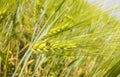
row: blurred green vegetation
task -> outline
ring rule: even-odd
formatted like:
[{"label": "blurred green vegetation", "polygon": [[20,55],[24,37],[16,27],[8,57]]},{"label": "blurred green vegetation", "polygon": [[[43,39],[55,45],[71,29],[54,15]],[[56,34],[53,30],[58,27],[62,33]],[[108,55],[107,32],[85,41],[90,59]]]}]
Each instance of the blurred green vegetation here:
[{"label": "blurred green vegetation", "polygon": [[102,10],[88,3],[84,0],[10,0],[0,0],[0,77],[120,77],[120,49],[120,21],[115,19],[114,17],[110,17],[109,14],[114,11],[114,9],[103,12]]}]

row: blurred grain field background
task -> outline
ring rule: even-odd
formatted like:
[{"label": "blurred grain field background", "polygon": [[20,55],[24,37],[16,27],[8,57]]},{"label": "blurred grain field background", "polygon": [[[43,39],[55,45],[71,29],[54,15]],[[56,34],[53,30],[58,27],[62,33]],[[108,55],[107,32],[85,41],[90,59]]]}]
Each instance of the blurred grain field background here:
[{"label": "blurred grain field background", "polygon": [[0,0],[0,77],[120,77],[120,25],[120,21],[109,15],[113,12],[120,10],[119,7],[114,8],[104,11],[97,7],[89,3],[84,0],[10,0]]}]

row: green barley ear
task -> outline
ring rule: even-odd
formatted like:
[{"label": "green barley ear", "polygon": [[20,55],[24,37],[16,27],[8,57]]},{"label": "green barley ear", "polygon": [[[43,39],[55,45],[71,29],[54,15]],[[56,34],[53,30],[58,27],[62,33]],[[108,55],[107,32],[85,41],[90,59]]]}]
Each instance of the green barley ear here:
[{"label": "green barley ear", "polygon": [[59,26],[52,29],[42,38],[45,39],[49,37],[51,37],[58,34],[68,30],[72,29],[74,26],[66,24],[67,25],[61,26]]},{"label": "green barley ear", "polygon": [[72,43],[71,40],[65,40],[63,41],[48,41],[50,42],[46,41],[42,42],[38,42],[33,45],[32,50],[34,52],[38,52],[42,53],[51,52],[56,50],[60,51],[58,50],[66,51],[70,51],[74,49],[75,47],[76,49],[76,43]]},{"label": "green barley ear", "polygon": [[39,15],[40,11],[44,9],[41,3],[43,3],[39,1],[41,0],[36,0],[35,2],[34,15],[33,14],[34,18],[34,22],[36,22],[38,17],[39,17]]},{"label": "green barley ear", "polygon": [[[76,23],[75,24],[75,20],[71,17],[69,15],[65,15],[65,16],[67,19],[72,21],[72,23],[66,23],[65,25],[56,27],[51,29],[43,38],[44,39],[49,38],[47,37],[51,37],[58,34],[63,32],[66,31],[70,30],[76,27],[78,27],[82,25],[87,21],[91,19],[93,17],[87,17],[84,19]],[[73,26],[73,24],[74,24],[74,25]]]}]

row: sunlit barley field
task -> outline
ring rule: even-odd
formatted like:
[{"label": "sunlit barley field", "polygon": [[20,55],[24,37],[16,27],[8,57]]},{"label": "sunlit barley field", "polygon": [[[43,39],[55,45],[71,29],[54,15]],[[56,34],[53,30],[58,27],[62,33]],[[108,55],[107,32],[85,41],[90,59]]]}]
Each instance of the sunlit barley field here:
[{"label": "sunlit barley field", "polygon": [[91,4],[84,0],[0,0],[0,77],[120,77],[120,20],[119,20],[112,16],[110,16],[111,13],[120,9],[119,7],[103,11],[103,10]]}]

